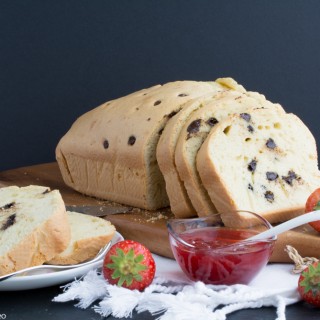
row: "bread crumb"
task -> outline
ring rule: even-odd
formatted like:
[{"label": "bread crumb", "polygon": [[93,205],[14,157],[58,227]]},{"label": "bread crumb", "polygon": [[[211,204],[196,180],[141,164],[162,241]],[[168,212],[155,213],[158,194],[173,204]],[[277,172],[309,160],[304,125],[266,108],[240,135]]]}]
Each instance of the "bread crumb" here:
[{"label": "bread crumb", "polygon": [[161,214],[159,214],[156,216],[150,218],[145,221],[150,222],[154,223],[156,221],[163,219],[168,219],[168,217],[160,213]]}]

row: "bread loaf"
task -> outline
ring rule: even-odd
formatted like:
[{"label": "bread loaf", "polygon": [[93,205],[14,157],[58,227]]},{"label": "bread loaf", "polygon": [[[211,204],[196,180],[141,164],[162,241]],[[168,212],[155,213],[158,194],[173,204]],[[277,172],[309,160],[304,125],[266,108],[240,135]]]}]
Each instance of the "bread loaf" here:
[{"label": "bread loaf", "polygon": [[115,227],[108,221],[104,219],[75,212],[68,212],[68,220],[71,230],[71,238],[68,247],[62,252],[46,263],[64,265],[71,264],[76,264],[91,259],[96,256],[100,249],[108,243],[113,237],[115,233]]},{"label": "bread loaf", "polygon": [[210,93],[214,93],[221,89],[221,84],[213,82],[178,81],[145,89],[115,100],[110,101],[90,111],[79,118],[60,141],[56,149],[56,157],[64,180],[67,185],[84,194],[150,210],[168,206],[169,202],[165,188],[165,182],[157,163],[156,154],[156,147],[161,134],[169,119],[179,112],[187,101]]},{"label": "bread loaf", "polygon": [[[148,210],[156,210],[170,205],[173,213],[178,217],[202,216],[219,211],[242,209],[262,213],[272,222],[281,221],[301,213],[306,196],[319,184],[319,175],[317,167],[317,153],[314,138],[302,122],[295,116],[286,114],[281,106],[267,101],[263,95],[247,91],[230,78],[223,78],[212,82],[179,81],[151,87],[108,102],[88,112],[76,120],[70,129],[60,141],[56,149],[56,157],[64,180],[67,185],[84,194]],[[274,150],[261,148],[261,143],[269,137],[272,141],[279,140]],[[257,171],[248,173],[246,161],[251,157],[253,164],[258,163]],[[265,174],[276,173],[274,180],[270,175],[265,182]],[[308,163],[306,171],[302,170],[303,163]],[[240,172],[241,179],[237,179],[235,172]],[[244,181],[248,185],[243,189]]]},{"label": "bread loaf", "polygon": [[208,95],[197,98],[187,102],[179,113],[170,119],[164,129],[157,146],[157,160],[162,174],[163,174],[166,184],[166,190],[169,198],[171,210],[176,217],[183,218],[195,216],[198,214],[192,205],[183,183],[179,176],[176,166],[175,157],[176,146],[183,126],[194,112],[208,103],[211,103],[227,91],[232,91],[245,92],[244,88],[232,79],[228,78],[216,79],[217,83],[221,84],[221,87],[217,86],[218,91],[214,94],[211,93]]},{"label": "bread loaf", "polygon": [[[183,182],[188,194],[188,196],[199,217],[218,212],[210,198],[207,191],[202,184],[201,180],[196,167],[196,157],[199,149],[211,130],[221,121],[229,115],[235,112],[245,112],[248,110],[258,108],[269,110],[268,112],[279,112],[284,113],[283,108],[278,104],[274,104],[266,100],[264,96],[254,92],[248,92],[226,91],[220,93],[211,99],[202,104],[202,107],[193,112],[182,128],[176,145],[175,154],[175,164],[180,177]],[[202,162],[202,166],[206,166],[206,162]]]},{"label": "bread loaf", "polygon": [[48,187],[34,186],[23,187],[12,186],[0,188],[0,275],[4,275],[25,268],[42,264],[46,261],[51,259],[67,247],[70,239],[70,228],[68,222],[64,203],[60,194],[56,189],[51,191]]},{"label": "bread loaf", "polygon": [[212,201],[220,212],[230,213],[224,222],[228,225],[245,225],[249,220],[248,216],[236,214],[233,210],[248,210],[260,214],[272,223],[284,221],[303,213],[307,198],[320,184],[320,176],[318,168],[316,144],[314,138],[308,129],[298,117],[292,114],[278,113],[263,109],[258,109],[245,113],[235,114],[222,121],[214,127],[200,149],[197,156],[197,167],[202,181]]}]

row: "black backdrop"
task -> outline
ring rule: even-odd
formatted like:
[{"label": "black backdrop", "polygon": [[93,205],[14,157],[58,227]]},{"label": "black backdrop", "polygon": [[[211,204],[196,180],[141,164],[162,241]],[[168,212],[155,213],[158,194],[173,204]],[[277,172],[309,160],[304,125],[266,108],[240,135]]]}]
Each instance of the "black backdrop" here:
[{"label": "black backdrop", "polygon": [[237,0],[220,1],[214,0],[126,0],[88,0],[60,1],[32,0],[28,1],[0,0],[0,112],[1,120],[0,150],[0,170],[53,161],[55,147],[60,138],[79,115],[106,101],[155,84],[178,80],[212,80],[218,77],[231,76],[248,89],[264,93],[269,100],[281,103],[287,111],[297,114],[309,127],[319,142],[320,96],[320,1],[314,0]]}]

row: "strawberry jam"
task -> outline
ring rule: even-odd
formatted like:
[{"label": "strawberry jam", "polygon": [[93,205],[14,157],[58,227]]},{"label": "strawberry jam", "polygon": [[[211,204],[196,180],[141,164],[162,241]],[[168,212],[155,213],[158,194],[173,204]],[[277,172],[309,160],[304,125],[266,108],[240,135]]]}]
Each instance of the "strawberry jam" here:
[{"label": "strawberry jam", "polygon": [[238,242],[256,234],[252,231],[237,230],[224,228],[216,228],[208,227],[205,228],[189,230],[179,234],[182,241],[176,240],[171,234],[170,239],[171,245],[175,258],[186,275],[193,281],[201,281],[208,284],[223,284],[227,285],[236,284],[248,284],[265,265],[267,264],[273,249],[274,241],[270,240],[246,242]]}]

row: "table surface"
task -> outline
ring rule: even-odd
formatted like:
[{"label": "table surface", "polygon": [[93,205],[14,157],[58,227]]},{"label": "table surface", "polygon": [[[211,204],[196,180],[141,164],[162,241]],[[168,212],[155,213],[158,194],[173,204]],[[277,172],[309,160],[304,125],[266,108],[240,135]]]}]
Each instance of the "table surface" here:
[{"label": "table surface", "polygon": [[[76,302],[58,303],[51,302],[53,298],[63,291],[59,286],[55,286],[46,288],[27,291],[0,292],[0,319],[15,320],[43,319],[48,320],[64,319],[73,320],[85,319],[96,320],[101,320],[101,316],[95,312],[90,308],[84,310],[74,307]],[[311,320],[319,319],[320,315],[320,310],[305,303],[301,302],[287,307],[286,315],[288,320],[297,320],[306,319]],[[276,319],[276,312],[275,308],[259,308],[261,309],[242,310],[229,315],[227,320],[270,320]],[[132,319],[149,320],[158,318],[152,316],[147,312],[140,314],[134,313]],[[108,319],[112,320],[116,318],[110,316]]]},{"label": "table surface", "polygon": [[[63,291],[59,285],[47,288],[24,291],[0,292],[0,319],[17,320],[42,319],[86,319],[95,320],[101,319],[100,315],[95,313],[91,308],[84,310],[74,307],[77,302],[59,303],[53,303],[52,299]],[[17,177],[20,177],[19,185],[25,185],[37,183],[60,189],[67,204],[80,204],[88,202],[88,198],[84,199],[81,195],[75,195],[73,191],[65,187],[60,180],[52,177],[59,177],[59,174],[51,174],[59,172],[54,164],[46,164],[38,166],[21,168],[0,173],[0,186],[10,185],[17,182]],[[294,305],[287,307],[287,319],[293,320],[304,319],[320,319],[320,310],[302,302]],[[262,308],[253,310],[244,310],[236,312],[228,316],[228,320],[257,319],[261,320],[276,319],[276,308]],[[159,316],[152,317],[148,312],[141,314],[133,314],[133,319],[140,319],[144,320],[155,319]],[[111,320],[116,318],[109,317]],[[92,198],[91,201],[97,201]]]}]

